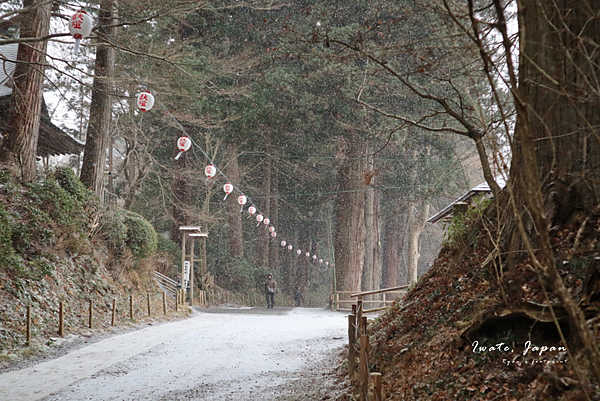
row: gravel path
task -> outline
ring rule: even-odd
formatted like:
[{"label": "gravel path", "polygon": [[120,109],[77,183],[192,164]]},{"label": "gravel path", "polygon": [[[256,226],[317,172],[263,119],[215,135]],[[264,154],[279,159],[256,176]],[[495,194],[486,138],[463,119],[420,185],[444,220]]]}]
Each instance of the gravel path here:
[{"label": "gravel path", "polygon": [[344,314],[315,309],[299,308],[277,308],[271,311],[264,308],[201,310],[191,318],[178,322],[159,325],[105,339],[50,361],[0,375],[0,400],[43,400],[47,401],[94,400],[322,400],[333,398],[342,387],[333,374],[340,361],[340,353],[345,341],[346,321]]}]

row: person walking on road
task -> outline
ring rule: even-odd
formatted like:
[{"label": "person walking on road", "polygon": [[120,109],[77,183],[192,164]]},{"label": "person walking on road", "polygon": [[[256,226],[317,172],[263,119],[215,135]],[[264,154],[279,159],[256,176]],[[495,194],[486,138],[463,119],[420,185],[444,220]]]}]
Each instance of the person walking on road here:
[{"label": "person walking on road", "polygon": [[295,306],[298,307],[300,306],[302,301],[303,301],[303,297],[299,286],[294,290],[293,297],[294,295]]},{"label": "person walking on road", "polygon": [[274,305],[274,295],[278,292],[277,289],[277,284],[275,280],[273,278],[271,274],[268,274],[268,277],[265,283],[265,291],[266,295],[267,307],[268,309],[272,309]]}]

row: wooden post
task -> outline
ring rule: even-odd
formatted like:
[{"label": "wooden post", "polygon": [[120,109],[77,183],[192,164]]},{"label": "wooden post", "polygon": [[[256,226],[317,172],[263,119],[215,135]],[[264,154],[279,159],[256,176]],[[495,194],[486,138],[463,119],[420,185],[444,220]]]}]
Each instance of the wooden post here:
[{"label": "wooden post", "polygon": [[186,246],[187,232],[185,231],[181,231],[182,260],[182,264],[181,277],[180,284],[182,289],[184,288],[185,276],[185,271],[186,251]]},{"label": "wooden post", "polygon": [[27,316],[26,335],[26,344],[27,346],[31,346],[31,336],[32,316],[32,309],[30,305],[27,308]]},{"label": "wooden post", "polygon": [[63,302],[60,302],[59,305],[59,325],[58,334],[60,337],[64,337],[64,307]]},{"label": "wooden post", "polygon": [[89,315],[88,326],[91,330],[93,327],[93,300],[89,300]]},{"label": "wooden post", "polygon": [[351,314],[352,315],[348,315],[348,336],[349,340],[348,361],[348,365],[349,377],[352,377],[356,369],[356,347],[355,349],[356,341],[356,316]]},{"label": "wooden post", "polygon": [[176,290],[176,294],[174,295],[176,295],[175,304],[175,309],[176,313],[178,311],[179,297],[180,291],[178,290]]},{"label": "wooden post", "polygon": [[378,372],[374,372],[369,375],[371,383],[373,383],[373,396],[372,401],[382,401],[383,399],[382,382],[382,374]]},{"label": "wooden post", "polygon": [[352,304],[351,306],[351,310],[352,310],[351,314],[356,315],[357,313],[357,308],[356,304]]},{"label": "wooden post", "polygon": [[194,249],[195,241],[193,237],[190,238],[192,238],[191,242],[190,251],[191,254],[190,259],[190,306],[193,306],[194,300]]},{"label": "wooden post", "polygon": [[134,296],[130,295],[130,319],[134,320],[134,310],[133,297]]},{"label": "wooden post", "polygon": [[112,308],[111,325],[112,326],[116,325],[115,324],[116,310],[116,298],[113,299]]},{"label": "wooden post", "polygon": [[368,371],[368,360],[369,336],[363,334],[360,338],[361,347],[360,352],[359,368],[360,372],[359,381],[359,395],[361,401],[368,401],[369,372]]},{"label": "wooden post", "polygon": [[367,333],[367,318],[366,316],[362,316],[362,320],[361,327],[362,328],[361,335],[366,335]]},{"label": "wooden post", "polygon": [[150,296],[151,295],[147,294],[147,304],[148,316],[151,316],[151,311]]},{"label": "wooden post", "polygon": [[360,336],[362,332],[362,321],[363,305],[363,301],[362,296],[359,296],[357,302],[357,338],[360,338]]},{"label": "wooden post", "polygon": [[162,294],[163,310],[163,311],[165,315],[167,314],[166,297],[166,292],[163,292]]}]

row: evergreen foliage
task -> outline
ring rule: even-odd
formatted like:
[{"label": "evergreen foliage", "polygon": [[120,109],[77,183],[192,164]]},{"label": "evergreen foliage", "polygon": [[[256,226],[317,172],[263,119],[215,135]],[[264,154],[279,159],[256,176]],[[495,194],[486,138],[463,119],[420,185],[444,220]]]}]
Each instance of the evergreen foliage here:
[{"label": "evergreen foliage", "polygon": [[151,256],[157,251],[158,237],[155,230],[149,222],[139,214],[120,209],[114,212],[104,215],[102,226],[100,232],[102,238],[106,241],[113,252],[117,255],[122,255],[127,248],[135,259],[139,260]]},{"label": "evergreen foliage", "polygon": [[154,229],[150,223],[140,215],[132,212],[126,212],[123,217],[123,223],[127,229],[127,237],[125,243],[135,258],[140,259],[150,256],[156,252],[157,246],[157,235]]}]

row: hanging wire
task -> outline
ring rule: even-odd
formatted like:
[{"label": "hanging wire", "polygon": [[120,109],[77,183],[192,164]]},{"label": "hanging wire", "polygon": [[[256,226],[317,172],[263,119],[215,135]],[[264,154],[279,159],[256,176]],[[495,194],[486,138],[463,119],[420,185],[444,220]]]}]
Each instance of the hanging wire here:
[{"label": "hanging wire", "polygon": [[[256,214],[263,214],[258,207],[249,196],[244,193],[241,189],[231,182],[224,172],[216,166],[213,160],[197,142],[188,134],[183,126],[158,97],[155,97],[155,103],[158,103],[162,108],[182,131],[184,136],[188,137],[196,148],[204,155],[211,165],[213,165],[218,173],[225,178],[226,182],[230,183],[236,191],[237,190],[241,195],[247,196],[247,204],[256,208]],[[100,24],[98,18],[92,13],[90,13],[100,29],[102,29],[110,44],[114,45],[114,46],[122,56],[124,52],[123,49],[116,40],[115,38],[109,35],[104,26]],[[126,68],[125,74],[149,90],[149,85],[140,78],[137,74],[133,73],[133,78]],[[334,268],[333,262],[327,267]],[[274,239],[277,237],[271,237]]]}]

